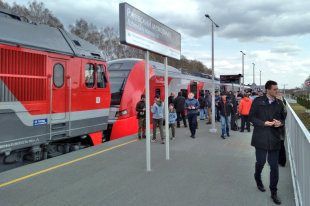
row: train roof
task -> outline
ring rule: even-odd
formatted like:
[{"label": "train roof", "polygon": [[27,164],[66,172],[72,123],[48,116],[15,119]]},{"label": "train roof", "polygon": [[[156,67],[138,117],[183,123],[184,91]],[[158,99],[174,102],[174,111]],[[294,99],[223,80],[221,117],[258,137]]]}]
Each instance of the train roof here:
[{"label": "train roof", "polygon": [[[181,74],[183,73],[179,70],[173,67],[168,65],[168,76],[170,77],[183,79],[187,79],[195,81],[203,81],[201,82],[211,81],[210,79],[202,77],[195,76],[188,74]],[[110,61],[106,64],[108,64],[108,69],[111,64],[121,64],[123,65],[118,68],[119,70],[126,69],[132,69],[134,65],[140,61],[143,61],[143,59],[133,58],[127,58],[125,59],[119,59]],[[153,61],[149,61],[149,63],[152,67],[154,71],[157,76],[163,76],[165,75],[164,64],[157,62]]]},{"label": "train roof", "polygon": [[10,45],[16,46],[21,45],[22,47],[44,51],[57,53],[86,58],[104,60],[102,53],[98,48],[84,40],[78,37],[59,28],[55,28],[44,24],[30,23],[21,21],[21,17],[9,11],[0,8],[0,43]]}]

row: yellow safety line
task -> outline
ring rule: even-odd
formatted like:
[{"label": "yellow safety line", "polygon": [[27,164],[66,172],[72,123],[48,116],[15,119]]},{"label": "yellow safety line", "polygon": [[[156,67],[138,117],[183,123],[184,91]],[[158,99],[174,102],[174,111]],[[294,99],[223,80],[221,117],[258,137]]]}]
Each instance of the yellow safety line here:
[{"label": "yellow safety line", "polygon": [[26,176],[21,177],[5,183],[1,184],[0,183],[0,188],[22,180],[27,179],[34,176],[50,171],[56,169],[73,163],[90,157],[100,154],[104,152],[118,148],[126,145],[137,141],[137,139],[131,141],[106,149],[92,154],[73,160],[68,162],[62,163],[64,164],[57,165],[53,167],[51,167],[47,169],[36,172]]}]

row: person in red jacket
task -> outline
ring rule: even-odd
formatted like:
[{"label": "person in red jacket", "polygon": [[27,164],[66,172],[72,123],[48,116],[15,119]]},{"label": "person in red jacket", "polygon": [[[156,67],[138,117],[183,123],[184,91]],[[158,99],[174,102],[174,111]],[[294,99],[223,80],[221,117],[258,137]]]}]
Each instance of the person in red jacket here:
[{"label": "person in red jacket", "polygon": [[239,115],[241,115],[241,128],[240,132],[244,132],[244,129],[246,123],[246,128],[250,133],[250,127],[249,114],[252,103],[252,100],[249,98],[247,94],[245,94],[245,97],[240,101],[239,110]]}]

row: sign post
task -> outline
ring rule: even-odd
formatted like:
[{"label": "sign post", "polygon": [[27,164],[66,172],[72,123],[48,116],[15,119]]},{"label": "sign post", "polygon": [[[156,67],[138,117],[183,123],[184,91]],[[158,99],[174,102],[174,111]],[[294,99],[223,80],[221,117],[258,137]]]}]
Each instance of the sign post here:
[{"label": "sign post", "polygon": [[149,85],[149,51],[146,51],[145,54],[145,79],[146,97],[146,147],[147,171],[150,172],[151,170],[151,160],[150,141],[150,104]]},{"label": "sign post", "polygon": [[121,43],[141,49],[146,50],[145,57],[145,78],[146,100],[146,161],[147,171],[151,171],[151,161],[150,138],[150,106],[149,83],[149,51],[159,54],[165,57],[165,100],[164,107],[165,105],[166,131],[166,159],[170,160],[169,147],[169,125],[168,110],[169,112],[168,103],[168,79],[167,56],[176,59],[180,59],[181,53],[181,35],[175,31],[127,3],[119,3],[120,41]]}]

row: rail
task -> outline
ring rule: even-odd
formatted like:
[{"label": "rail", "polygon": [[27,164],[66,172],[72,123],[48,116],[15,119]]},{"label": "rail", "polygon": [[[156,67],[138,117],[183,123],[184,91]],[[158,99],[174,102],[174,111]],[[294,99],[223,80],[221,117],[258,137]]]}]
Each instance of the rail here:
[{"label": "rail", "polygon": [[304,125],[289,104],[287,104],[287,112],[286,125],[287,141],[291,170],[292,177],[294,189],[295,199],[296,206],[306,206],[310,205],[310,160],[310,134]]}]

